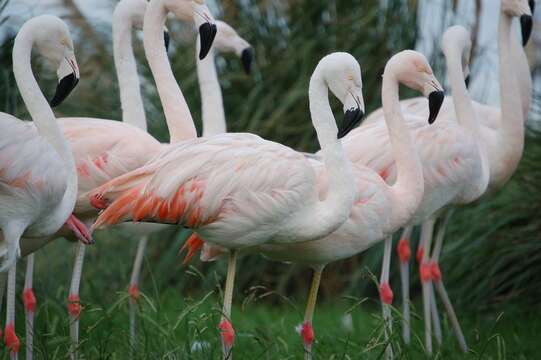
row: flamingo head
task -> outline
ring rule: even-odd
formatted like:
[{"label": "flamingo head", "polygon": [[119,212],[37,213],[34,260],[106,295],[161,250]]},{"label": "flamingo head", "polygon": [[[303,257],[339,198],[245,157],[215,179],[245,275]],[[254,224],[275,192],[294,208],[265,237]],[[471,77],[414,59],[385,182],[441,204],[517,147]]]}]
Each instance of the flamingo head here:
[{"label": "flamingo head", "polygon": [[501,5],[501,11],[505,14],[512,17],[520,17],[521,28],[523,43],[523,47],[527,44],[531,34],[533,26],[533,22],[532,15],[535,9],[535,0],[502,0]]}]

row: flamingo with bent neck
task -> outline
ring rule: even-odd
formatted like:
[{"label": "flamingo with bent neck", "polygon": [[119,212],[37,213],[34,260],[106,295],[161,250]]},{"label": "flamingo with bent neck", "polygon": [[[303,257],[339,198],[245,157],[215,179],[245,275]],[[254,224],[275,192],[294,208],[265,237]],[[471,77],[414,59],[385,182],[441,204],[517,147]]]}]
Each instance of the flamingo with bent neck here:
[{"label": "flamingo with bent neck", "polygon": [[[264,140],[253,134],[221,134],[187,141],[173,145],[154,160],[140,169],[115,179],[95,190],[90,196],[110,204],[101,214],[92,228],[98,228],[124,221],[153,221],[161,223],[178,224],[194,229],[203,240],[230,249],[230,254],[224,295],[223,316],[219,326],[222,332],[223,352],[224,358],[230,359],[235,333],[230,320],[237,250],[265,243],[290,243],[314,240],[325,236],[335,230],[347,219],[355,198],[356,191],[350,163],[346,158],[340,140],[360,119],[362,112],[360,69],[358,63],[347,53],[334,53],[323,58],[316,68],[310,82],[309,91],[311,116],[322,148],[324,166],[329,179],[327,196],[324,200],[319,197],[321,183],[308,159],[302,154],[280,144]],[[328,100],[328,87],[344,105],[346,116],[342,130],[338,131]],[[313,222],[314,215],[319,221]]]},{"label": "flamingo with bent neck", "polygon": [[0,141],[2,169],[0,173],[0,226],[2,230],[1,254],[5,258],[0,271],[8,271],[7,307],[5,335],[6,346],[10,350],[11,358],[16,358],[20,343],[15,333],[14,323],[15,317],[15,286],[16,258],[27,245],[49,236],[57,236],[64,223],[86,244],[92,241],[84,226],[72,215],[77,195],[77,176],[74,159],[68,143],[61,132],[51,108],[39,88],[31,68],[31,51],[35,47],[41,55],[49,60],[58,67],[57,73],[59,80],[56,94],[51,102],[51,106],[57,106],[70,93],[78,82],[79,74],[70,33],[65,23],[56,17],[44,15],[31,19],[24,24],[16,36],[13,51],[13,71],[16,82],[33,123],[24,122],[8,114],[0,113],[0,122],[2,137]]},{"label": "flamingo with bent neck", "polygon": [[[114,37],[115,60],[123,104],[123,122],[102,119],[84,118],[67,118],[59,119],[59,125],[71,148],[75,161],[78,177],[78,194],[74,212],[88,223],[93,221],[97,213],[88,200],[87,194],[92,189],[118,176],[141,166],[154,157],[162,149],[162,145],[145,131],[136,126],[145,126],[144,113],[138,88],[138,81],[131,43],[125,39],[130,39],[131,25],[134,21],[133,13],[146,4],[128,0],[127,4],[122,2],[116,16],[117,31]],[[193,21],[198,26],[202,44],[199,55],[202,59],[209,52],[215,33],[213,19],[203,0],[153,0],[154,14],[159,13],[158,18],[150,21],[159,22],[157,26],[151,27],[151,32],[156,30],[158,39],[148,45],[147,56],[156,57],[162,51],[168,66],[163,33],[165,17],[170,10],[179,18],[185,21]],[[74,267],[68,299],[68,311],[70,315],[70,332],[73,345],[71,351],[72,358],[77,356],[76,351],[79,335],[79,320],[81,309],[79,291],[85,247],[77,245]],[[188,136],[180,131],[194,125],[189,118],[181,117],[175,119],[168,117],[168,127],[178,129],[172,132],[171,141],[178,141]],[[32,283],[33,259],[28,263],[25,294],[31,295],[33,302],[27,309],[27,314],[35,309],[35,298],[32,291]],[[54,238],[50,237],[28,243],[23,253],[33,252]],[[168,99],[181,104],[176,107],[180,110],[185,102],[177,84],[175,83],[179,99]],[[27,331],[31,330],[31,323]]]},{"label": "flamingo with bent neck", "polygon": [[[535,2],[531,0],[527,3],[523,0],[517,1],[502,0],[502,8],[498,33],[500,68],[500,98],[501,108],[486,105],[473,101],[473,109],[480,123],[480,139],[487,151],[489,174],[488,187],[482,198],[493,194],[503,187],[516,169],[522,155],[524,140],[524,126],[529,112],[532,89],[531,76],[524,50],[520,46],[512,32],[510,17],[519,17],[522,28],[523,45],[527,43],[531,33],[531,14],[535,8]],[[444,235],[451,213],[447,212],[435,235],[436,241],[430,261],[435,270],[435,285],[449,316],[450,321],[462,349],[467,352],[467,344],[442,281],[438,263],[441,252]],[[409,292],[409,256],[411,252],[409,243],[412,227],[405,227],[397,248],[401,265],[403,309],[403,336],[406,343],[410,343]],[[401,102],[403,110],[421,116],[428,111],[416,98]],[[442,116],[454,120],[457,116],[453,106],[453,97],[446,97],[442,110]],[[431,300],[431,305],[437,342],[441,343],[441,331],[439,327],[437,309]],[[369,124],[381,120],[381,110],[377,110],[365,120]],[[518,83],[508,77],[516,71]],[[425,229],[426,236],[432,236],[431,230]],[[509,91],[512,86],[517,91]],[[522,109],[522,114],[519,113],[518,109]],[[425,252],[421,250],[418,254]]]}]

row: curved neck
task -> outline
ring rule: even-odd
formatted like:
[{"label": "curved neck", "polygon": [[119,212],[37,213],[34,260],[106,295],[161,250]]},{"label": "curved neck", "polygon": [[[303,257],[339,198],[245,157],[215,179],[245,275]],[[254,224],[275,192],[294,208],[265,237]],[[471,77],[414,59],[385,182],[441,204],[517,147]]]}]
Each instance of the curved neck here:
[{"label": "curved neck", "polygon": [[408,222],[411,217],[417,209],[422,199],[424,188],[424,182],[422,168],[416,148],[414,146],[410,132],[404,121],[399,102],[399,84],[394,74],[384,73],[382,84],[382,105],[385,119],[389,134],[389,139],[392,149],[393,157],[396,163],[397,179],[395,183],[391,188],[392,198],[392,213],[388,231],[393,231],[400,226]]},{"label": "curved neck", "polygon": [[122,120],[147,132],[147,126],[143,102],[142,99],[138,74],[132,44],[132,20],[120,11],[114,11],[113,18],[113,50],[114,60],[119,86],[122,111]]},{"label": "curved neck", "polygon": [[145,16],[143,28],[144,36],[144,47],[146,56],[157,87],[157,90],[161,101],[170,135],[170,139],[171,143],[198,137],[192,117],[185,99],[175,79],[166,53],[163,35],[163,30],[168,11],[164,4],[164,0],[154,0],[149,3]]},{"label": "curved neck", "polygon": [[499,141],[500,153],[505,155],[505,163],[507,167],[516,168],[521,157],[524,144],[524,118],[517,80],[515,76],[515,69],[511,52],[511,28],[512,18],[502,12],[500,17],[499,30],[499,54],[500,64],[499,65],[501,109],[500,128],[499,135],[502,141]]},{"label": "curved neck", "polygon": [[307,240],[320,238],[329,234],[334,231],[348,219],[356,195],[355,184],[350,162],[343,149],[341,141],[337,139],[337,126],[329,103],[327,86],[316,70],[310,81],[309,92],[310,114],[321,148],[321,152],[329,183],[326,199],[316,202],[315,207],[308,208],[306,213],[300,214],[295,218],[296,228],[296,235],[307,239]]},{"label": "curved neck", "polygon": [[[214,50],[212,49],[202,61],[196,55],[198,78],[201,96],[202,110],[203,137],[227,132],[225,115],[222,95],[214,59]],[[200,42],[198,38],[196,47],[197,49],[196,54],[199,53]]]},{"label": "curved neck", "polygon": [[53,112],[38,85],[31,68],[31,51],[34,44],[33,38],[33,34],[42,29],[35,29],[31,26],[23,26],[16,38],[13,50],[13,71],[16,82],[24,102],[32,118],[40,136],[42,136],[53,148],[58,154],[65,164],[68,176],[66,191],[60,204],[53,210],[51,215],[60,222],[58,226],[62,225],[73,210],[75,204],[77,193],[77,179],[75,163],[72,152],[57,123]]},{"label": "curved neck", "polygon": [[457,122],[465,129],[467,133],[472,135],[475,139],[479,139],[480,129],[480,125],[476,117],[473,107],[464,79],[464,74],[462,64],[462,53],[464,50],[464,46],[460,44],[453,44],[455,48],[444,51],[447,64],[447,74],[450,84],[454,107],[457,117]]}]

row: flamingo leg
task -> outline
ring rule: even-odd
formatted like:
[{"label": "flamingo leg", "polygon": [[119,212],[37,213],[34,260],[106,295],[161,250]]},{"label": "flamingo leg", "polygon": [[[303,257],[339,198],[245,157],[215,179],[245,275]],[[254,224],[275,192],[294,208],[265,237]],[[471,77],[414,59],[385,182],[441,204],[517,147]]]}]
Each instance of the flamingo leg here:
[{"label": "flamingo leg", "polygon": [[448,210],[440,227],[437,232],[435,244],[431,260],[432,265],[432,276],[436,290],[443,303],[456,336],[460,347],[463,352],[468,352],[468,347],[457,317],[442,280],[441,271],[439,267],[439,258],[441,254],[442,247],[445,230],[452,212]]},{"label": "flamingo leg", "polygon": [[430,356],[432,353],[432,339],[431,316],[431,306],[430,297],[432,285],[429,258],[430,248],[435,220],[433,217],[428,219],[422,224],[421,235],[421,241],[420,245],[423,250],[420,266],[420,275],[422,284],[423,302],[425,337],[425,347],[426,351]]},{"label": "flamingo leg", "polygon": [[402,291],[402,333],[405,344],[410,344],[411,340],[410,317],[409,279],[409,262],[411,255],[410,239],[413,228],[412,226],[406,226],[401,235],[397,248],[400,261],[400,272]]},{"label": "flamingo leg", "polygon": [[443,338],[442,337],[442,330],[436,301],[434,287],[434,283],[431,288],[430,299],[430,306],[432,323],[434,331],[434,336],[439,347],[440,345],[441,347]]},{"label": "flamingo leg", "polygon": [[130,332],[130,343],[132,351],[136,350],[137,343],[136,338],[136,316],[137,302],[140,294],[138,285],[145,251],[148,239],[148,236],[143,236],[139,242],[137,251],[132,271],[129,289],[129,293],[130,297],[129,306]]},{"label": "flamingo leg", "polygon": [[300,328],[300,334],[303,338],[304,354],[304,360],[312,360],[312,347],[315,336],[312,324],[315,307],[317,301],[317,297],[321,278],[324,267],[318,267],[314,269],[311,286],[309,292],[304,319],[303,323]]},{"label": "flamingo leg", "polygon": [[389,283],[389,277],[392,248],[392,235],[384,241],[384,253],[380,283],[380,297],[382,304],[382,309],[384,324],[384,331],[385,341],[387,344],[385,352],[385,359],[393,359],[393,352],[389,340],[392,333],[392,318],[390,306],[393,300],[393,293]]},{"label": "flamingo leg", "polygon": [[70,349],[70,358],[74,360],[78,358],[77,349],[78,351],[79,335],[79,320],[81,311],[81,307],[79,293],[80,283],[86,247],[87,246],[81,243],[77,243],[76,253],[72,276],[70,288],[70,292],[68,298],[68,309],[70,321],[70,335],[72,343]]},{"label": "flamingo leg", "polygon": [[34,316],[37,304],[35,295],[33,291],[33,282],[34,260],[34,253],[27,256],[27,265],[25,279],[25,285],[23,293],[23,301],[25,309],[26,325],[26,359],[31,360],[33,357],[33,345],[34,323]]},{"label": "flamingo leg", "polygon": [[20,342],[15,332],[15,328],[14,324],[15,318],[15,302],[16,280],[16,261],[9,270],[8,274],[7,297],[6,325],[5,330],[5,338],[6,348],[10,350],[10,360],[16,360],[18,352],[20,346]]},{"label": "flamingo leg", "polygon": [[236,266],[237,254],[236,250],[230,250],[228,262],[228,268],[224,293],[222,317],[219,327],[221,332],[223,353],[223,360],[232,360],[232,348],[234,343],[235,337],[234,329],[231,323],[231,313],[234,284],[236,272]]}]

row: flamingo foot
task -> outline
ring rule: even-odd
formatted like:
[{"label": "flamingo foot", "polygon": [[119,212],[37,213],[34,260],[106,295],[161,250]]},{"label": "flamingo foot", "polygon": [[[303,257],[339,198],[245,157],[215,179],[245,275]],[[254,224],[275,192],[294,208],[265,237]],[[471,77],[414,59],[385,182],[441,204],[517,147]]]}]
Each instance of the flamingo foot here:
[{"label": "flamingo foot", "polygon": [[137,284],[131,284],[128,291],[129,294],[132,302],[135,303],[137,302],[139,297],[140,297],[140,292]]},{"label": "flamingo foot", "polygon": [[32,288],[28,288],[23,291],[23,301],[26,311],[31,313],[35,313],[35,310],[37,305],[37,301],[34,293]]},{"label": "flamingo foot", "polygon": [[399,256],[401,262],[407,262],[410,260],[411,254],[411,250],[409,242],[409,240],[405,238],[403,238],[399,240],[397,247],[397,252]]},{"label": "flamingo foot", "polygon": [[65,224],[75,235],[83,244],[88,245],[94,244],[94,241],[90,232],[84,223],[83,223],[72,214],[71,214],[67,220]]},{"label": "flamingo foot", "polygon": [[226,319],[225,319],[220,322],[219,327],[220,330],[223,343],[227,348],[231,348],[233,346],[235,339],[235,332],[233,327],[231,323]]},{"label": "flamingo foot", "polygon": [[76,294],[70,294],[68,298],[68,310],[69,314],[78,319],[80,315],[82,309],[79,296]]},{"label": "flamingo foot", "polygon": [[20,341],[15,332],[14,325],[15,324],[11,323],[5,326],[5,343],[7,348],[13,353],[18,353],[20,346]]},{"label": "flamingo foot", "polygon": [[392,304],[394,295],[392,290],[388,283],[387,282],[380,284],[380,288],[379,290],[380,294],[380,298],[383,303],[388,305]]}]

